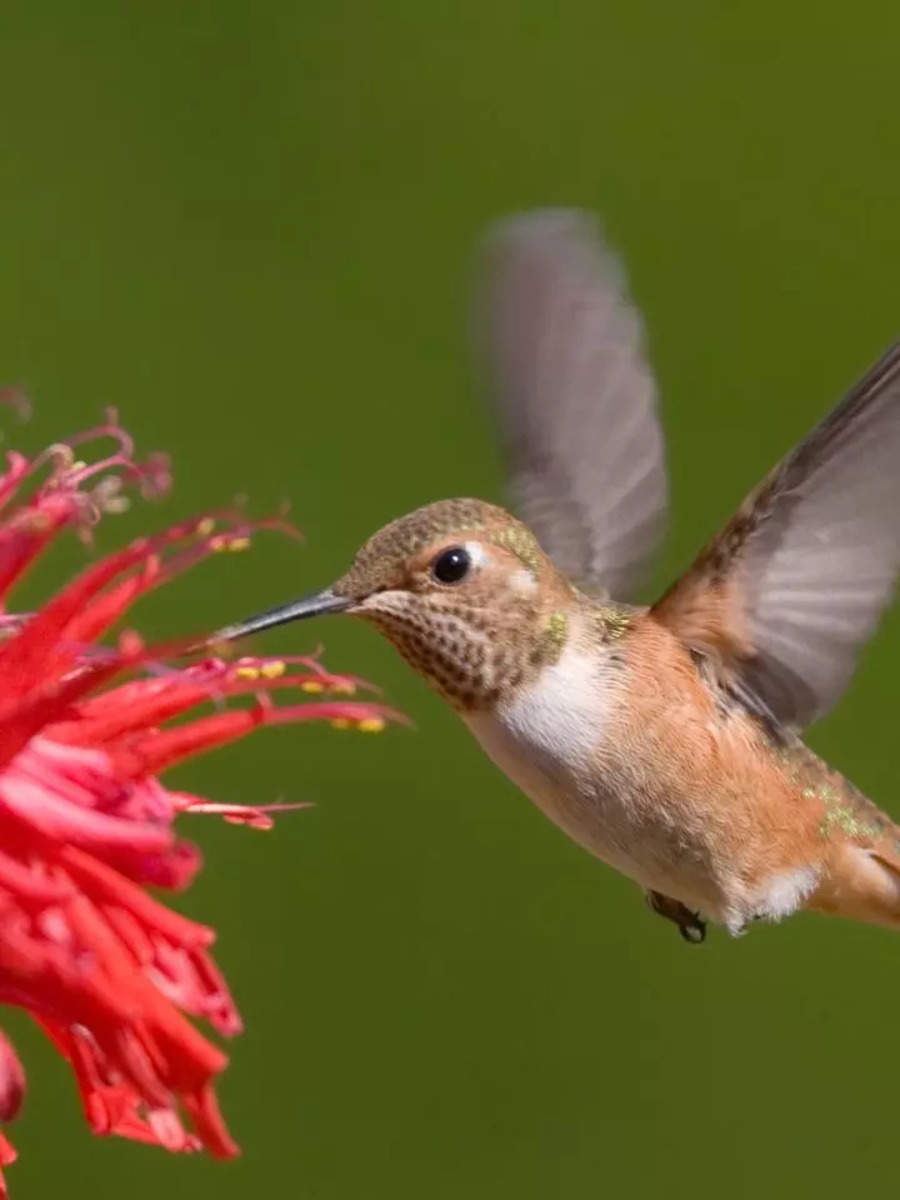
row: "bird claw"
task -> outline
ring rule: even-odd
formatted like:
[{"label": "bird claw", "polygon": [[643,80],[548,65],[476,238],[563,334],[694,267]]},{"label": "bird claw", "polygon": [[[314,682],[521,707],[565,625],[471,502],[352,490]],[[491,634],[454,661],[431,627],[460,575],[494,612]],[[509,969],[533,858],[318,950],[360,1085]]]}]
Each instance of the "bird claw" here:
[{"label": "bird claw", "polygon": [[688,922],[684,924],[679,924],[679,933],[684,940],[691,944],[698,945],[704,942],[706,935],[706,922],[696,913],[690,913]]},{"label": "bird claw", "polygon": [[698,945],[704,941],[706,936],[706,923],[697,912],[692,911],[679,901],[658,892],[647,891],[647,901],[652,911],[677,925],[681,937],[690,944]]}]

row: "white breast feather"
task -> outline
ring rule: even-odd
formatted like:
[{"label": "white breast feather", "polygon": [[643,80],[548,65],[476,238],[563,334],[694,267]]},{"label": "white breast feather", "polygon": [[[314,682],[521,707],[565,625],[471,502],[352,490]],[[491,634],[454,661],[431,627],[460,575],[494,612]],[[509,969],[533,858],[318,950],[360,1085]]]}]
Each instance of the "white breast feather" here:
[{"label": "white breast feather", "polygon": [[578,780],[588,775],[612,701],[612,687],[601,662],[569,643],[556,663],[545,667],[534,681],[492,713],[478,713],[465,718],[474,735],[495,764],[549,816],[583,842],[585,837],[574,830],[565,814],[577,801]]}]

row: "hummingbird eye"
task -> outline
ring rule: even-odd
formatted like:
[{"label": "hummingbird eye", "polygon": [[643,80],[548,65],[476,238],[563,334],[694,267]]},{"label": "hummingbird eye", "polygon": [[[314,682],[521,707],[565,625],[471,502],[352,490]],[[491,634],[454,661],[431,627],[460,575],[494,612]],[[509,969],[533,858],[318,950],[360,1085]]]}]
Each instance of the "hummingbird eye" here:
[{"label": "hummingbird eye", "polygon": [[431,568],[433,577],[443,584],[454,584],[460,582],[467,574],[471,565],[471,557],[465,548],[456,546],[441,552],[434,561]]}]

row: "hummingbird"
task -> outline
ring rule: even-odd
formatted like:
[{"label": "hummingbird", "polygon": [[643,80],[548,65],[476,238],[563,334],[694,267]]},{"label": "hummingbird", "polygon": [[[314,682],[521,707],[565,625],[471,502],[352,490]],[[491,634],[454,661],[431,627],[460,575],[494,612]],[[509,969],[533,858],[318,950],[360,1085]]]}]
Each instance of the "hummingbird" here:
[{"label": "hummingbird", "polygon": [[711,921],[737,936],[753,921],[777,921],[803,909],[900,928],[900,827],[803,743],[803,731],[838,701],[893,589],[900,562],[900,342],[896,343],[755,489],[681,577],[652,605],[636,603],[636,590],[661,537],[668,501],[665,447],[641,318],[630,296],[625,271],[594,217],[579,210],[538,210],[501,220],[485,236],[473,309],[477,359],[490,386],[515,512],[472,497],[432,502],[378,529],[332,586],[221,629],[210,641],[227,642],[277,625],[326,613],[346,613],[373,624],[458,714],[493,762],[556,824],[585,849],[641,886],[654,912],[674,923],[687,942],[701,942]]}]

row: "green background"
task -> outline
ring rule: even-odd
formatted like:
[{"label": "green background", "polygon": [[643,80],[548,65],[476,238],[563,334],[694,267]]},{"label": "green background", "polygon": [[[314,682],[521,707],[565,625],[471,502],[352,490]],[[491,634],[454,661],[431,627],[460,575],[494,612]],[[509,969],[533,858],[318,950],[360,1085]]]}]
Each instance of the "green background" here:
[{"label": "green background", "polygon": [[[597,209],[627,258],[662,384],[676,519],[657,584],[672,576],[757,479],[897,333],[900,148],[896,82],[900,8],[866,0],[851,6],[617,0],[556,5],[509,0],[444,3],[55,3],[4,4],[0,24],[0,377],[29,391],[38,414],[16,437],[29,449],[90,423],[112,402],[145,446],[174,452],[178,486],[167,504],[109,523],[103,545],[246,492],[260,513],[287,495],[309,540],[303,548],[265,537],[250,556],[223,556],[141,606],[140,626],[153,635],[209,627],[330,581],[374,527],[408,508],[452,493],[502,497],[501,477],[466,359],[465,307],[473,244],[487,221],[524,206],[565,203]],[[310,726],[271,732],[179,771],[173,779],[222,801],[315,800],[266,836],[194,818],[183,825],[208,851],[208,867],[184,907],[221,929],[219,953],[249,1024],[220,1090],[245,1157],[230,1166],[88,1137],[66,1069],[18,1013],[8,1021],[30,1069],[27,1111],[13,1133],[22,1157],[9,1174],[16,1197],[289,1196],[312,1200],[499,1197],[868,1195],[896,1186],[899,940],[890,933],[807,917],[693,950],[646,910],[637,890],[568,842],[487,763],[461,726],[369,629],[335,619],[267,636],[267,650],[302,651],[324,637],[329,665],[376,679],[418,727],[365,738]],[[839,711],[813,732],[812,743],[897,815],[898,621],[888,619]],[[19,599],[56,584],[84,555],[68,545]]]}]

